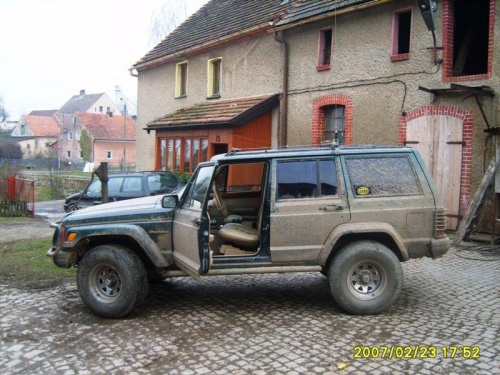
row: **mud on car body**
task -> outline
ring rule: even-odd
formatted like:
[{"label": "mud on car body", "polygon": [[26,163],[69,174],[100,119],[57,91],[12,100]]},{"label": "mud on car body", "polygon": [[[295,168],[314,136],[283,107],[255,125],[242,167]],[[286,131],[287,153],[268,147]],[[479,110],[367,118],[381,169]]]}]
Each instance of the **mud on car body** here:
[{"label": "mud on car body", "polygon": [[401,263],[410,259],[424,257],[439,258],[450,249],[446,234],[444,210],[431,177],[418,152],[410,148],[348,147],[327,147],[245,152],[234,151],[213,157],[210,162],[200,164],[182,194],[149,197],[97,206],[67,214],[60,222],[52,224],[55,229],[53,248],[48,253],[59,267],[78,266],[77,283],[82,301],[96,314],[106,317],[122,317],[137,308],[146,296],[149,282],[182,276],[191,276],[198,280],[205,276],[284,272],[322,272],[328,279],[334,299],[346,311],[356,314],[376,314],[387,310],[396,300],[402,288],[403,274]]}]

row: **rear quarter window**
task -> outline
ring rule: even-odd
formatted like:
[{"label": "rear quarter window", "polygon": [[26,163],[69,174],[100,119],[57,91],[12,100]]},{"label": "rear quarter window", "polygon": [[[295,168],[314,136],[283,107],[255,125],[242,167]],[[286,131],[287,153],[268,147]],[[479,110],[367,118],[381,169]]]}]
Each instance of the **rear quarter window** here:
[{"label": "rear quarter window", "polygon": [[421,188],[413,167],[408,157],[404,156],[402,157],[386,157],[368,158],[346,157],[345,162],[351,186],[354,196],[359,198],[372,197],[397,196],[416,195],[421,194]]}]

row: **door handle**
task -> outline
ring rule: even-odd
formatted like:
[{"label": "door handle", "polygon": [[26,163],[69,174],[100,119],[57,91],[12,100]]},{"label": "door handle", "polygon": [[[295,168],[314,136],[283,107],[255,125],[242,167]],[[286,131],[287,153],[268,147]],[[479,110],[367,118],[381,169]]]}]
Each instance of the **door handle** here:
[{"label": "door handle", "polygon": [[326,205],[318,208],[320,209],[318,210],[331,211],[339,211],[344,209],[345,208],[341,205]]},{"label": "door handle", "polygon": [[195,225],[200,226],[201,224],[201,220],[202,219],[198,218],[191,221],[191,223]]}]

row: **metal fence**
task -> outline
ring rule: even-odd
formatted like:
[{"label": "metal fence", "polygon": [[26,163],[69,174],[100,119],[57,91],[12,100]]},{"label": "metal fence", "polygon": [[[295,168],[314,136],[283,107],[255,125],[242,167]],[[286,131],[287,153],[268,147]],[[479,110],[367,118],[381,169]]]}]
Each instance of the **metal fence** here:
[{"label": "metal fence", "polygon": [[0,216],[7,217],[29,216],[34,218],[35,212],[35,181],[11,176],[12,177],[0,179]]},{"label": "metal fence", "polygon": [[5,164],[10,166],[19,170],[28,169],[50,169],[75,170],[82,171],[85,165],[85,162],[73,162],[59,161],[55,159],[6,159],[0,158],[0,168]]}]

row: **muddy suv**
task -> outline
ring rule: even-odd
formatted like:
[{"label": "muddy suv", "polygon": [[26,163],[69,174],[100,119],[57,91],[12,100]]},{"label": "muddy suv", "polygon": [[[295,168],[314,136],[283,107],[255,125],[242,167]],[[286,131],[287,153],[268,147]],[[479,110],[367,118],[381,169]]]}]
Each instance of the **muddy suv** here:
[{"label": "muddy suv", "polygon": [[48,253],[59,267],[78,266],[77,279],[78,289],[83,302],[96,314],[105,317],[123,317],[141,304],[146,296],[149,282],[188,275],[200,280],[203,276],[297,272],[321,272],[327,277],[334,299],[346,311],[356,314],[376,314],[387,310],[397,298],[403,283],[402,262],[414,258],[429,257],[438,258],[449,250],[449,242],[445,234],[445,214],[433,181],[418,152],[410,148],[344,147],[330,147],[251,152],[232,151],[199,165],[182,194],[149,197],[101,205],[70,213],[54,224],[53,246]]}]

